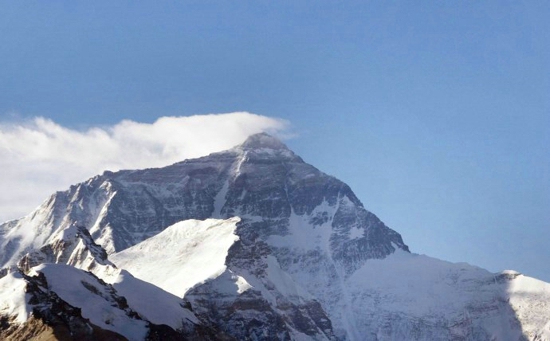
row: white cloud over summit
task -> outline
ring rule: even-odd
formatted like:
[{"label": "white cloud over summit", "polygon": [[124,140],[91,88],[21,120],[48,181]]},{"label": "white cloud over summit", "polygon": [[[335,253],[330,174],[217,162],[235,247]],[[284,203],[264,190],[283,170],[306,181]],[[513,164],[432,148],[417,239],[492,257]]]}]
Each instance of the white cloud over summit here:
[{"label": "white cloud over summit", "polygon": [[204,115],[181,117],[162,117],[150,124],[125,120],[115,125],[106,127],[93,127],[82,131],[64,127],[46,118],[38,117],[23,123],[0,123],[0,168],[2,172],[0,179],[0,221],[17,218],[28,213],[54,191],[67,189],[69,185],[83,181],[106,170],[134,169],[163,166],[189,158],[197,157],[232,147],[244,141],[248,135],[264,131],[276,134],[283,134],[289,129],[289,123],[283,120],[244,112]]}]

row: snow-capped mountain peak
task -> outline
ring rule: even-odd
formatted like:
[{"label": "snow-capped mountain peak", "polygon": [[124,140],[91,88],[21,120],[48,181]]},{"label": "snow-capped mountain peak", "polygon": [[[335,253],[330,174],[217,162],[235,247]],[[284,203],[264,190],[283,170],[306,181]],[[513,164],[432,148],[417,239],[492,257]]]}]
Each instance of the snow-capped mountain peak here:
[{"label": "snow-capped mountain peak", "polygon": [[[278,139],[266,133],[261,133],[252,135],[246,139],[243,143],[232,148],[228,152],[232,152],[237,154],[240,163],[250,160],[254,160],[258,161],[263,160],[269,160],[273,161],[278,160],[284,162],[303,162],[303,160],[292,151],[282,142]],[[226,154],[227,152],[223,152],[214,154],[212,155]]]},{"label": "snow-capped mountain peak", "polygon": [[[0,313],[21,320],[25,305],[20,296],[24,285],[38,285],[36,276],[61,273],[77,278],[88,278],[97,291],[125,297],[127,303],[145,322],[134,322],[131,311],[128,320],[123,306],[119,322],[140,325],[140,335],[156,330],[152,324],[165,324],[173,328],[191,328],[192,334],[217,338],[295,340],[491,340],[526,339],[549,340],[550,318],[546,302],[550,301],[550,285],[513,273],[493,274],[475,267],[449,263],[410,253],[401,236],[365,208],[348,185],[306,163],[279,140],[266,133],[252,135],[244,143],[229,150],[159,168],[108,172],[53,195],[36,210],[22,219],[0,225],[0,280],[0,287],[12,288],[20,297],[14,300],[4,293],[0,294]],[[140,301],[136,289],[144,295],[156,297],[159,305],[165,305],[192,322],[184,324],[158,310],[148,312],[147,306],[156,300]],[[62,263],[94,273],[102,282],[70,268],[44,266],[40,263]],[[62,283],[50,278],[60,297],[75,298]],[[21,274],[6,277],[10,266],[19,266]],[[84,305],[83,301],[73,300],[73,305]],[[104,321],[97,320],[96,326],[104,326]]]},{"label": "snow-capped mountain peak", "polygon": [[250,136],[240,145],[236,147],[244,150],[269,149],[276,150],[289,150],[287,146],[278,139],[266,133],[259,133]]}]

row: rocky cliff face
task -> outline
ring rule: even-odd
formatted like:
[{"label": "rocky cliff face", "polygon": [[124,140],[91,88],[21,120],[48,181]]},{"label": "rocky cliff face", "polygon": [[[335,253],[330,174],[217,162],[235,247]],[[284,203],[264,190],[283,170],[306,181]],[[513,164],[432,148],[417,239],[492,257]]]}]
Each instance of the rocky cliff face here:
[{"label": "rocky cliff face", "polygon": [[[505,330],[512,339],[545,337],[544,327],[550,316],[544,309],[550,297],[549,285],[516,277],[498,282],[495,275],[474,267],[456,265],[410,254],[400,235],[386,226],[365,208],[347,185],[307,164],[278,140],[266,134],[257,134],[230,150],[156,169],[108,172],[53,195],[33,213],[19,220],[0,225],[0,267],[18,266],[26,271],[44,262],[64,263],[89,271],[113,283],[121,267],[183,299],[182,304],[191,309],[202,326],[217,331],[219,337],[234,337],[238,339],[387,340],[407,339],[419,340],[447,339],[466,340],[502,339],[497,332]],[[153,269],[170,276],[148,275],[144,268]],[[174,249],[185,256],[174,259]]]}]

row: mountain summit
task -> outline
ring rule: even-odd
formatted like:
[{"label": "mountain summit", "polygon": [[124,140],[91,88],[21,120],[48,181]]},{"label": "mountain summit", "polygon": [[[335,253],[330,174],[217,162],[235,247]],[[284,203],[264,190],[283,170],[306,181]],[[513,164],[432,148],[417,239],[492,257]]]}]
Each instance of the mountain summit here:
[{"label": "mountain summit", "polygon": [[266,133],[259,133],[250,136],[241,144],[229,150],[236,152],[244,159],[285,159],[300,162],[304,161],[292,151],[283,143],[278,139]]},{"label": "mountain summit", "polygon": [[266,133],[260,133],[249,136],[239,147],[244,150],[251,150],[265,148],[265,149],[280,150],[289,150],[287,146],[278,139]]},{"label": "mountain summit", "polygon": [[[186,337],[199,334],[240,339],[315,340],[431,340],[468,339],[481,340],[543,337],[550,317],[546,309],[550,296],[549,285],[514,273],[494,274],[472,266],[453,264],[410,253],[401,236],[365,209],[348,185],[306,163],[277,139],[264,133],[251,136],[242,144],[231,149],[161,168],[107,172],[54,194],[32,213],[21,219],[0,225],[0,268],[18,267],[23,274],[19,282],[10,276],[6,287],[25,282],[33,284],[39,273],[74,272],[41,266],[46,263],[60,263],[91,272],[114,287],[100,289],[127,298],[135,314],[147,311],[129,294],[133,285],[144,289],[143,281],[154,286],[143,291],[172,303],[171,297],[179,297],[183,306],[193,310],[176,312],[187,316],[191,324],[165,323],[178,330],[187,330]],[[130,320],[151,331],[164,320],[157,315],[142,315],[152,326]],[[95,325],[105,326],[100,318]]]}]

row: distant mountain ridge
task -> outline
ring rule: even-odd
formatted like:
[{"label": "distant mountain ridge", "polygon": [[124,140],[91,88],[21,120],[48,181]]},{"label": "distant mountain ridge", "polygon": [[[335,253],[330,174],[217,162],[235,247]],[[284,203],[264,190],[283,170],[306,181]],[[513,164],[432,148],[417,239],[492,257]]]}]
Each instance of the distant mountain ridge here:
[{"label": "distant mountain ridge", "polygon": [[[244,143],[229,150],[159,168],[105,173],[53,195],[32,213],[23,218],[0,225],[0,268],[18,267],[30,276],[59,265],[41,265],[58,262],[72,266],[61,271],[82,277],[79,271],[90,271],[115,288],[127,270],[142,281],[153,284],[149,290],[179,297],[192,323],[171,327],[177,335],[197,336],[200,330],[203,336],[213,338],[304,340],[512,340],[550,340],[550,285],[515,273],[493,274],[470,265],[453,264],[410,253],[401,236],[364,208],[349,186],[306,163],[279,140],[265,133],[250,136]],[[145,318],[135,309],[143,320],[158,324],[162,320]],[[124,284],[127,295],[131,286],[140,284]],[[152,333],[145,331],[142,338],[150,338]],[[15,272],[4,270],[4,278]],[[142,283],[135,279],[126,283]]]}]

